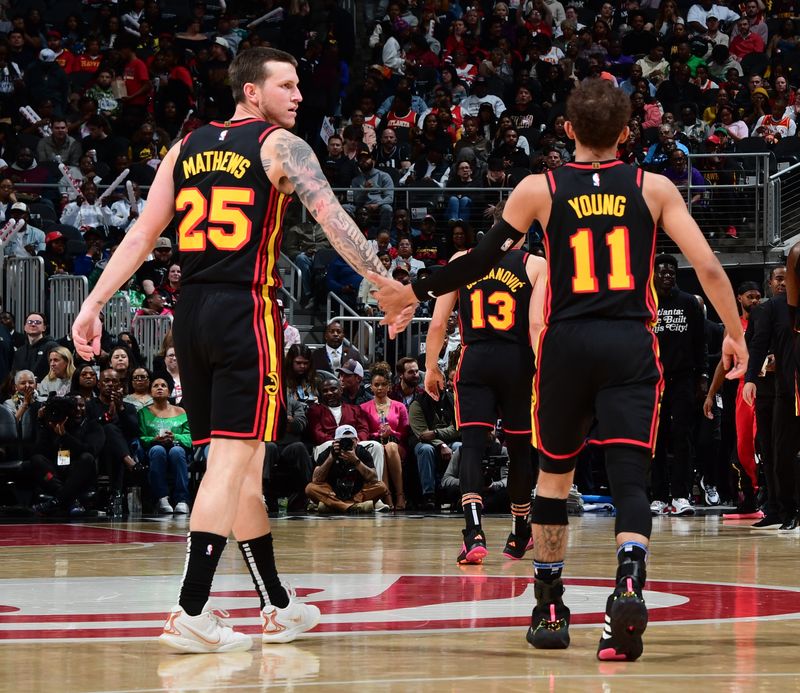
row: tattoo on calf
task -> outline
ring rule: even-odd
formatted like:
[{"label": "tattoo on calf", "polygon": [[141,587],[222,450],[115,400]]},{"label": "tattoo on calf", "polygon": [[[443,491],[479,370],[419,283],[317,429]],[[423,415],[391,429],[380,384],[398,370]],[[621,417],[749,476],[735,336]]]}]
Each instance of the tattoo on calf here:
[{"label": "tattoo on calf", "polygon": [[[322,226],[335,250],[358,272],[364,275],[369,271],[384,275],[388,274],[375,253],[371,245],[354,221],[343,209],[336,198],[310,146],[303,140],[285,131],[278,131],[272,137],[277,157],[281,162],[286,176],[294,186],[299,200]],[[270,159],[264,158],[265,171],[271,163]]]},{"label": "tattoo on calf", "polygon": [[534,559],[543,562],[558,562],[564,559],[566,548],[568,525],[543,525],[533,524],[534,538]]}]

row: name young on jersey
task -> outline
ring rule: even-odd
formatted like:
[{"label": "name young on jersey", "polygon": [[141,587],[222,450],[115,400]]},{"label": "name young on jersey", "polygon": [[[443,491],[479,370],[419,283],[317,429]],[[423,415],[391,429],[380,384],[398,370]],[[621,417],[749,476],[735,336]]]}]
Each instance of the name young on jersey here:
[{"label": "name young on jersey", "polygon": [[514,293],[520,288],[524,286],[526,282],[519,279],[512,271],[499,267],[495,267],[485,276],[476,282],[467,285],[467,291],[482,281],[489,280],[496,280],[506,285],[509,289],[511,293]]},{"label": "name young on jersey", "polygon": [[587,216],[600,215],[620,217],[624,215],[627,202],[627,197],[620,195],[601,193],[595,193],[580,195],[566,200],[570,206],[575,212],[576,216],[581,219]]},{"label": "name young on jersey", "polygon": [[238,179],[242,178],[251,165],[251,161],[245,157],[232,151],[222,151],[212,150],[198,153],[189,157],[182,162],[184,176],[188,179],[198,174],[206,173],[214,171],[221,171],[226,172]]}]

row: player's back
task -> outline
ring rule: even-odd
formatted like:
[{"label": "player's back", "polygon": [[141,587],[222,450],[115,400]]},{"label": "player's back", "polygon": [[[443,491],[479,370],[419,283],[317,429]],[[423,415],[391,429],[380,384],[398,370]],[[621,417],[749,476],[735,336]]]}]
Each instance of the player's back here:
[{"label": "player's back", "polygon": [[520,250],[512,250],[505,255],[499,264],[481,279],[460,289],[458,293],[461,342],[467,345],[479,342],[496,341],[524,344],[530,344],[528,310],[532,289],[526,271],[527,253]]},{"label": "player's back", "polygon": [[281,224],[288,198],[271,185],[261,161],[260,150],[265,137],[278,127],[254,118],[229,122],[215,122],[197,129],[184,138],[174,168],[176,221],[183,285],[204,284],[210,283],[247,286],[280,286],[277,262],[281,239]]},{"label": "player's back", "polygon": [[545,243],[548,260],[548,287],[545,318],[547,322],[585,318],[657,320],[657,302],[652,281],[656,226],[642,193],[643,170],[617,161],[590,164],[567,164],[548,173],[547,177],[552,199],[552,209],[545,233]]}]

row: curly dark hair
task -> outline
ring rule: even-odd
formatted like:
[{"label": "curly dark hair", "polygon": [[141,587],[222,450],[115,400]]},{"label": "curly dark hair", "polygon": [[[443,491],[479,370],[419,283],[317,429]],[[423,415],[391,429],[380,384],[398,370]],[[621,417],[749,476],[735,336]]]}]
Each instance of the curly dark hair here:
[{"label": "curly dark hair", "polygon": [[625,128],[630,117],[631,109],[630,99],[623,91],[613,86],[609,81],[602,79],[591,79],[574,89],[567,100],[566,113],[578,139],[582,144],[595,149],[607,149],[616,145],[621,132]]}]

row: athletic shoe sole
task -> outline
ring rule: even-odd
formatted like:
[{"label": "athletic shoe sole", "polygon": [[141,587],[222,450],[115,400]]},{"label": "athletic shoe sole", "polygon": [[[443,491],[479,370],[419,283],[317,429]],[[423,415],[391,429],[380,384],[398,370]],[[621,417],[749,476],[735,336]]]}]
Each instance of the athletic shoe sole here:
[{"label": "athletic shoe sole", "polygon": [[[526,639],[535,649],[566,649],[570,643],[570,638],[568,628],[569,624],[567,622],[564,627],[555,630],[545,627],[540,627],[534,630],[533,626],[529,627],[526,635]],[[556,622],[556,617],[555,604],[550,604],[550,623]]]},{"label": "athletic shoe sole", "polygon": [[267,634],[262,632],[262,644],[280,644],[292,642],[301,634],[310,630],[317,626],[320,622],[321,614],[318,608],[312,605],[308,605],[316,611],[311,621],[305,621],[294,626],[286,627],[282,632]]},{"label": "athletic shoe sole", "polygon": [[488,554],[487,548],[483,546],[477,546],[473,548],[468,552],[465,545],[462,545],[462,550],[457,560],[458,565],[478,565],[482,564],[483,560]]},{"label": "athletic shoe sole", "polygon": [[643,652],[642,635],[648,624],[648,613],[645,603],[639,598],[621,596],[614,601],[611,608],[611,639],[616,646],[598,650],[597,657],[603,661],[633,661],[639,658]]},{"label": "athletic shoe sole", "polygon": [[252,649],[252,640],[232,642],[222,646],[205,643],[197,640],[175,636],[170,634],[162,633],[158,639],[161,644],[174,650],[184,653],[202,654],[207,653],[242,652]]},{"label": "athletic shoe sole", "polygon": [[751,513],[728,513],[722,515],[723,519],[741,520],[742,519],[762,519],[764,516],[764,512],[759,510]]}]

